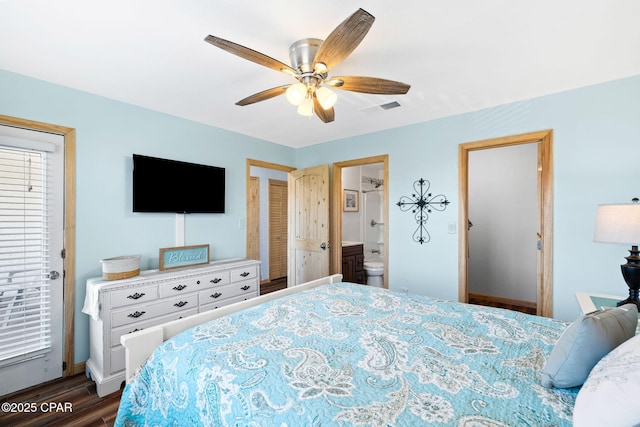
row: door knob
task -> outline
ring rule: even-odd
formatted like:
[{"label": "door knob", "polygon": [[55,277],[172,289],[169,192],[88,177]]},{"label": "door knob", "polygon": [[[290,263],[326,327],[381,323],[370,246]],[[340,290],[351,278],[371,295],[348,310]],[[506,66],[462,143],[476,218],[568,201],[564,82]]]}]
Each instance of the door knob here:
[{"label": "door knob", "polygon": [[320,247],[322,250],[326,250],[328,248],[328,244],[326,242],[322,242],[320,246]]}]

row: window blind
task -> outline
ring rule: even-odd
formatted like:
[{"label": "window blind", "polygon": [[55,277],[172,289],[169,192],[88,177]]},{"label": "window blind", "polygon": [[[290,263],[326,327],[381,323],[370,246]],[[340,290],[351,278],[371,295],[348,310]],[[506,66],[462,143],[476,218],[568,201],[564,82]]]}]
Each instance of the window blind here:
[{"label": "window blind", "polygon": [[4,366],[43,355],[51,346],[51,312],[50,287],[48,277],[49,267],[49,231],[47,189],[47,152],[0,145],[0,366]]}]

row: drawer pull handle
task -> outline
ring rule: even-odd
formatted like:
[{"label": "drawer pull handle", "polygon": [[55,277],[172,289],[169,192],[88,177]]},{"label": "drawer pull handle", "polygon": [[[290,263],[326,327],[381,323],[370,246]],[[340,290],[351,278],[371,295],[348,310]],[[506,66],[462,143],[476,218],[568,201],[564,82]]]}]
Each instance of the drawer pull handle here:
[{"label": "drawer pull handle", "polygon": [[251,288],[251,286],[246,285],[242,287],[241,286],[241,290],[245,291]]},{"label": "drawer pull handle", "polygon": [[244,272],[240,274],[240,276],[245,277],[246,277],[251,274],[248,272]]},{"label": "drawer pull handle", "polygon": [[144,296],[146,294],[144,293],[138,293],[136,292],[135,294],[127,296],[127,298],[131,299],[136,300]]},{"label": "drawer pull handle", "polygon": [[219,297],[223,295],[222,294],[217,292],[209,296],[212,298],[214,298],[214,299]]},{"label": "drawer pull handle", "polygon": [[143,330],[143,328],[137,328],[133,330],[128,333],[132,333]]},{"label": "drawer pull handle", "polygon": [[186,305],[187,303],[188,305],[188,302],[182,301],[179,302],[174,304],[174,306],[178,307],[182,307]]},{"label": "drawer pull handle", "polygon": [[141,311],[135,311],[137,312],[128,314],[128,317],[135,318],[137,318],[141,316],[146,313],[145,311],[139,312]]},{"label": "drawer pull handle", "polygon": [[213,279],[209,282],[216,284],[218,283],[223,279],[219,278],[218,279],[217,277]]},{"label": "drawer pull handle", "polygon": [[177,291],[181,291],[187,287],[186,285],[181,284],[172,288]]}]

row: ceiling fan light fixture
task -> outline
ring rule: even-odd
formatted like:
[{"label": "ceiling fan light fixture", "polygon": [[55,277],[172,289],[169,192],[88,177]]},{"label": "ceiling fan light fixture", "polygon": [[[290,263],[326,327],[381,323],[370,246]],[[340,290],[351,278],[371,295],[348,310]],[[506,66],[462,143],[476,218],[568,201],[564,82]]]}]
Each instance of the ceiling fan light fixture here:
[{"label": "ceiling fan light fixture", "polygon": [[357,76],[328,77],[328,73],[352,53],[369,31],[375,19],[371,14],[363,9],[359,9],[332,30],[325,40],[314,38],[307,38],[296,41],[289,47],[289,55],[291,66],[257,51],[230,41],[210,35],[205,38],[206,42],[239,57],[295,78],[297,82],[292,85],[288,84],[279,86],[256,93],[237,102],[236,105],[243,106],[267,100],[285,93],[288,101],[298,107],[298,113],[305,116],[317,115],[320,120],[325,123],[333,122],[335,118],[334,106],[338,96],[329,89],[337,88],[348,91],[369,94],[395,95],[406,94],[410,87],[408,84],[380,78]]},{"label": "ceiling fan light fixture", "polygon": [[313,103],[312,98],[308,97],[303,100],[303,101],[298,107],[297,111],[300,115],[309,117],[314,115],[313,114]]},{"label": "ceiling fan light fixture", "polygon": [[335,104],[337,100],[337,96],[334,92],[327,88],[320,85],[316,90],[316,96],[322,108],[326,110],[332,108]]},{"label": "ceiling fan light fixture", "polygon": [[327,72],[328,70],[328,68],[326,64],[322,62],[317,62],[314,67],[317,74],[323,74]]},{"label": "ceiling fan light fixture", "polygon": [[306,85],[302,83],[296,83],[287,88],[286,93],[286,97],[288,101],[292,104],[297,106],[301,105],[307,96],[308,89]]}]

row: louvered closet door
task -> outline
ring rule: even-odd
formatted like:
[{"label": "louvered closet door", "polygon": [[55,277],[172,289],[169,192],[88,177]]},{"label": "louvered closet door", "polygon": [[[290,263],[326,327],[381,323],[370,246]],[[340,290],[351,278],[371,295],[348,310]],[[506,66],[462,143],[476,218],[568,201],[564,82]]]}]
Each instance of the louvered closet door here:
[{"label": "louvered closet door", "polygon": [[63,324],[63,262],[60,252],[63,247],[64,153],[64,140],[62,136],[0,125],[0,379],[0,395],[18,390],[62,376]]},{"label": "louvered closet door", "polygon": [[269,179],[269,279],[272,280],[281,278],[287,276],[287,228],[288,224],[287,215],[287,182]]}]

